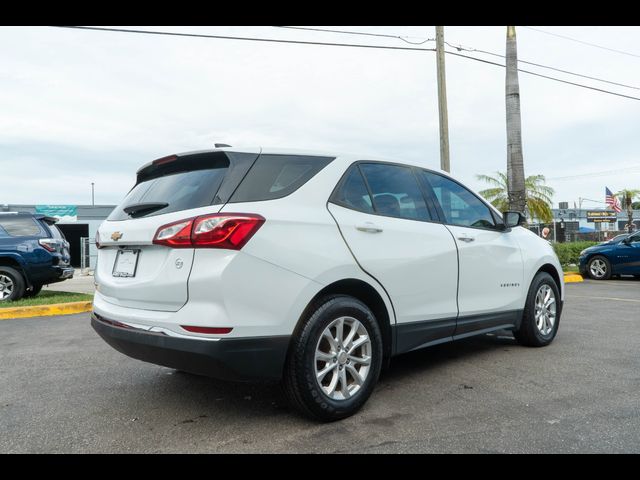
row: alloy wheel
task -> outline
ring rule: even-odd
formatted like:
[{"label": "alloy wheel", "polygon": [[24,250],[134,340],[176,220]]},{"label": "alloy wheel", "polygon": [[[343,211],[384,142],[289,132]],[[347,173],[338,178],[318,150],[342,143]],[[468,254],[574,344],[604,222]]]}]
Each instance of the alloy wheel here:
[{"label": "alloy wheel", "polygon": [[333,321],[325,328],[316,345],[314,360],[316,379],[323,392],[333,400],[346,400],[357,394],[364,384],[370,371],[372,350],[370,335],[364,325],[353,317],[345,316]]},{"label": "alloy wheel", "polygon": [[600,259],[595,259],[591,262],[590,267],[590,272],[593,276],[597,278],[601,278],[606,275],[607,267],[604,261]]},{"label": "alloy wheel", "polygon": [[0,301],[5,300],[11,296],[14,290],[14,282],[10,277],[6,275],[0,274]]},{"label": "alloy wheel", "polygon": [[535,321],[538,329],[542,335],[548,335],[552,332],[556,319],[556,302],[555,295],[551,287],[546,284],[541,285],[536,294],[535,301]]}]

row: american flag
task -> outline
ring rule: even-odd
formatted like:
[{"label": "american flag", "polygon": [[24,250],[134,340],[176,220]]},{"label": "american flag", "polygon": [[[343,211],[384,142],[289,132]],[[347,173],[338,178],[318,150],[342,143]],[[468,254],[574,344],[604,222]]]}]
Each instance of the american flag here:
[{"label": "american flag", "polygon": [[618,213],[622,211],[620,203],[616,196],[612,194],[612,192],[607,188],[609,187],[604,187],[606,188],[606,192],[605,201],[607,205],[611,207],[614,211]]}]

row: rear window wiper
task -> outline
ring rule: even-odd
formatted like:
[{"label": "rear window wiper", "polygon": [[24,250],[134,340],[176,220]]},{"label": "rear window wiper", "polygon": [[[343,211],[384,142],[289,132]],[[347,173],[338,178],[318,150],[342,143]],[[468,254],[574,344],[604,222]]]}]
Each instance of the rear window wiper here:
[{"label": "rear window wiper", "polygon": [[149,213],[153,211],[162,209],[168,206],[169,204],[165,202],[147,202],[143,203],[138,203],[129,205],[122,210],[127,214],[131,216],[141,215]]}]

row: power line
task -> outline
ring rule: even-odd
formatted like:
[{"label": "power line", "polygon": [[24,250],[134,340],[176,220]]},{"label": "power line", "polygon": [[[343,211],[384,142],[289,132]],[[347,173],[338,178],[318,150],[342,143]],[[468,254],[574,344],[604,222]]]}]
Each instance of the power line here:
[{"label": "power line", "polygon": [[420,42],[409,42],[406,38],[419,38],[417,37],[401,36],[397,35],[383,34],[367,32],[344,31],[342,30],[325,29],[306,27],[282,26],[274,26],[274,28],[280,28],[310,31],[345,34],[356,35],[379,37],[391,38],[395,39],[399,39],[407,43],[415,45],[421,45],[427,42],[436,40],[433,38],[428,38]]},{"label": "power line", "polygon": [[634,57],[640,58],[640,55],[616,49],[611,48],[596,44],[580,40],[570,37],[563,35],[558,34],[539,29],[533,27],[523,26],[523,28],[535,31],[549,35],[561,38],[575,42],[583,44],[597,48],[609,51]]},{"label": "power line", "polygon": [[95,27],[73,26],[52,26],[56,28],[74,29],[87,30],[142,34],[205,38],[263,42],[314,45],[362,48],[396,50],[423,51],[435,51],[435,49],[373,45],[355,44],[320,42],[292,40],[274,39],[255,37],[246,37],[217,35],[195,34],[172,32],[144,30],[123,29],[117,28]]},{"label": "power line", "polygon": [[[533,62],[518,59],[518,62],[556,71],[567,74],[601,82],[623,87],[638,90],[640,90],[640,87],[624,84],[600,78],[577,73]],[[462,45],[453,45],[445,41],[447,45],[460,51],[476,52],[490,55],[502,58],[507,58],[503,55],[484,50],[467,47],[463,47]]]},{"label": "power line", "polygon": [[[398,35],[371,33],[373,32],[361,32],[314,28],[310,27],[275,26],[277,28],[283,28],[310,31],[345,34],[380,37],[399,39],[411,44],[420,45],[430,41],[434,41],[434,38],[428,38],[421,42],[414,43],[406,41],[406,38],[419,38],[417,37],[403,37]],[[571,75],[627,88],[640,90],[640,87],[625,84],[600,78],[577,73],[562,69],[520,59],[518,59],[518,62]],[[445,42],[450,47],[465,51],[482,53],[502,58],[506,56],[484,50],[466,47]]]},{"label": "power line", "polygon": [[[318,42],[291,40],[271,39],[265,38],[194,34],[171,32],[125,29],[98,27],[66,26],[54,26],[54,28],[62,28],[127,33],[159,35],[205,38],[236,40],[296,44],[362,48],[396,50],[421,51],[435,52],[435,49],[408,47],[399,47],[356,44]],[[518,69],[518,71],[543,78],[575,86],[634,100],[640,100],[640,97],[635,97],[602,89],[572,82],[541,74],[521,69]],[[505,68],[505,65],[474,57],[453,52],[445,52],[445,53]]]},{"label": "power line", "polygon": [[612,170],[608,170],[596,172],[592,172],[583,174],[547,178],[548,181],[555,180],[553,181],[561,180],[590,177],[594,177],[611,174],[617,174],[621,172],[638,169],[640,165],[622,168]]},{"label": "power line", "polygon": [[[596,91],[622,97],[640,101],[640,97],[636,97],[594,87],[565,80],[522,69],[518,69],[518,71],[524,73],[571,85]],[[448,51],[444,53],[474,60],[480,62],[502,67],[506,65],[474,57],[453,52]]]}]

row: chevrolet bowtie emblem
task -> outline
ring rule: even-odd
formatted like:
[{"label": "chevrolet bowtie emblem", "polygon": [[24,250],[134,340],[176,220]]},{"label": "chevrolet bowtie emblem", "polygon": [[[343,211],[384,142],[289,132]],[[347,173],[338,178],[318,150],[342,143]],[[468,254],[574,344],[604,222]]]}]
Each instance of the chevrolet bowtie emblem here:
[{"label": "chevrolet bowtie emblem", "polygon": [[113,241],[117,241],[122,238],[123,234],[120,232],[114,232],[113,234],[112,232],[111,238]]}]

